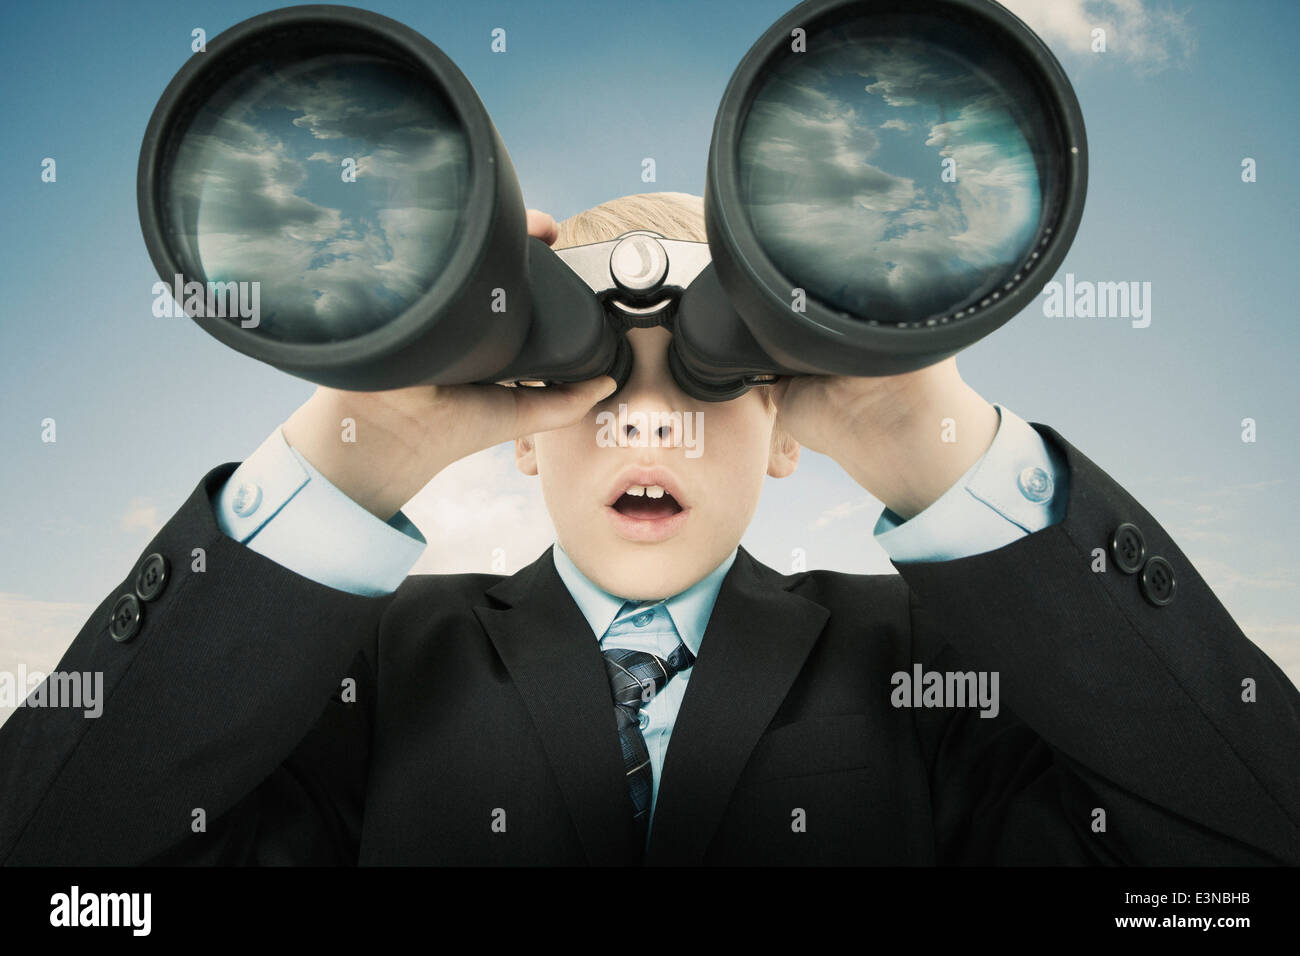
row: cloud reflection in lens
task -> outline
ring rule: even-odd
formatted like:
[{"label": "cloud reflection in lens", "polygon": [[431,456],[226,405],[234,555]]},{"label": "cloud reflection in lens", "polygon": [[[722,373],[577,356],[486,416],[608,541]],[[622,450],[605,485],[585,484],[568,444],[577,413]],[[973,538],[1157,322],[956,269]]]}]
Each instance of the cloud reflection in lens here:
[{"label": "cloud reflection in lens", "polygon": [[[1008,280],[1032,248],[1048,190],[1041,171],[1049,168],[1049,124],[1023,79],[1001,54],[959,26],[919,17],[866,18],[809,35],[806,53],[790,53],[774,68],[751,104],[738,144],[740,191],[745,210],[764,251],[786,278],[832,308],[884,323],[914,322],[973,303]],[[956,182],[942,181],[943,160],[955,161]]]},{"label": "cloud reflection in lens", "polygon": [[[342,53],[256,66],[228,81],[203,105],[184,135],[165,182],[168,216],[180,257],[193,279],[261,282],[261,319],[256,334],[299,343],[335,342],[364,334],[389,322],[429,289],[454,249],[469,185],[468,145],[449,107],[415,74],[377,57]],[[355,182],[344,182],[344,159],[355,162]]]}]

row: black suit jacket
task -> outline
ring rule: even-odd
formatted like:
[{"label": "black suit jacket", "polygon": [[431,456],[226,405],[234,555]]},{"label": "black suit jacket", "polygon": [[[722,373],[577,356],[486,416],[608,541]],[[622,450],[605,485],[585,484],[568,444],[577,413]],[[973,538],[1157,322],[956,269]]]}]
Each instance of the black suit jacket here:
[{"label": "black suit jacket", "polygon": [[[1069,462],[1069,503],[1064,521],[995,551],[958,560],[896,565],[900,575],[858,575],[819,570],[784,576],[741,550],[721,587],[666,755],[647,864],[982,863],[1297,864],[1300,853],[1300,693],[1244,635],[1170,537],[1141,505],[1051,428],[1033,425]],[[237,462],[211,471],[85,624],[58,669],[104,672],[106,704],[98,720],[71,709],[19,708],[0,731],[0,858],[9,864],[104,863],[622,864],[638,862],[608,683],[595,637],[555,571],[550,550],[515,575],[464,574],[409,577],[394,595],[367,599],[308,581],[221,534],[210,504]],[[972,708],[894,708],[892,673],[924,670],[998,672],[1001,713],[990,720]],[[1158,607],[1114,561],[1112,535],[1129,521],[1176,575],[1174,601]],[[110,622],[110,613],[155,552],[170,562],[161,592]],[[1244,678],[1256,684],[1256,701],[1242,701]],[[1107,570],[1093,571],[1099,548]]]}]

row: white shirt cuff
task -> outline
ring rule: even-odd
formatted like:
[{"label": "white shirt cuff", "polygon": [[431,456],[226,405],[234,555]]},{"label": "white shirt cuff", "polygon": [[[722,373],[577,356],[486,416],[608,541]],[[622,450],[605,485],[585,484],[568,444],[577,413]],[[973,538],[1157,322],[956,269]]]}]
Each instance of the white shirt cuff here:
[{"label": "white shirt cuff", "polygon": [[226,535],[288,569],[326,586],[364,596],[379,596],[396,591],[426,547],[428,541],[400,510],[386,523],[341,492],[286,441],[279,427],[239,466],[223,487],[214,506],[217,524]]},{"label": "white shirt cuff", "polygon": [[1061,457],[1035,429],[1009,409],[994,403],[999,415],[999,426],[990,448],[948,491],[924,510],[906,521],[886,507],[874,529],[875,539],[895,563],[957,559],[994,550],[1062,520],[1068,498],[1068,468]]}]

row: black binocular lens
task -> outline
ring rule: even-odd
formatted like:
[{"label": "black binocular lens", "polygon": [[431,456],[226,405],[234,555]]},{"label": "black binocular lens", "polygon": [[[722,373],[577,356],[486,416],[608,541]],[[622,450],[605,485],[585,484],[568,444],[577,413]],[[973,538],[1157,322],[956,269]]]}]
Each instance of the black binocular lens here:
[{"label": "black binocular lens", "polygon": [[909,14],[860,17],[808,34],[806,52],[790,53],[770,65],[766,79],[752,97],[736,148],[741,203],[761,248],[792,284],[831,308],[874,323],[898,324],[959,311],[1007,283],[1032,249],[1044,212],[1052,128],[1020,71],[1011,68],[1001,52],[959,22]]},{"label": "black binocular lens", "polygon": [[374,55],[337,53],[258,61],[208,93],[178,140],[162,189],[168,225],[188,275],[200,281],[259,281],[261,314],[253,333],[283,342],[318,343],[350,339],[384,326],[429,291],[457,243],[468,198],[469,150],[464,132],[445,101],[408,67]]},{"label": "black binocular lens", "polygon": [[[369,11],[334,4],[286,7],[249,18],[219,35],[177,72],[153,112],[142,144],[137,189],[142,231],[153,262],[185,312],[222,343],[287,372],[337,389],[378,390],[416,385],[573,382],[608,373],[622,388],[632,369],[629,330],[662,325],[672,333],[666,363],[680,390],[701,401],[725,401],[785,374],[896,375],[941,361],[991,332],[1029,304],[1065,257],[1081,217],[1086,189],[1086,139],[1078,104],[1061,66],[1033,32],[993,0],[805,0],[772,25],[738,64],[718,107],[706,167],[703,209],[707,243],[647,232],[642,223],[600,242],[558,250],[527,234],[525,202],[507,150],[470,82],[443,52],[413,29]],[[254,298],[236,313],[221,304],[236,293]]]}]

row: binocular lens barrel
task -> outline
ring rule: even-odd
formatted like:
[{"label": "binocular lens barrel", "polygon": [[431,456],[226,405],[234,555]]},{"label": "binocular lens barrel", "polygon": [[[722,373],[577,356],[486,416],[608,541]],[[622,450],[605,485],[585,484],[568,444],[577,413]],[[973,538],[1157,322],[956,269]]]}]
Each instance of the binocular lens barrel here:
[{"label": "binocular lens barrel", "polygon": [[[510,157],[475,90],[451,60],[426,38],[390,18],[347,6],[307,5],[273,10],[234,25],[178,70],[153,111],[141,149],[137,196],[144,239],[160,276],[200,327],[232,348],[293,375],[345,390],[380,390],[420,384],[570,382],[609,373],[621,388],[632,370],[629,330],[663,324],[672,334],[667,364],[679,388],[700,401],[726,401],[782,374],[889,376],[935,364],[993,331],[1030,303],[1066,256],[1082,215],[1087,180],[1086,139],[1078,103],[1061,66],[1038,37],[994,0],[806,0],[772,25],[737,65],[718,108],[705,171],[704,212],[708,242],[689,242],[634,226],[604,241],[557,251],[526,234],[526,208]],[[256,316],[211,309],[212,302],[255,288]]]}]

